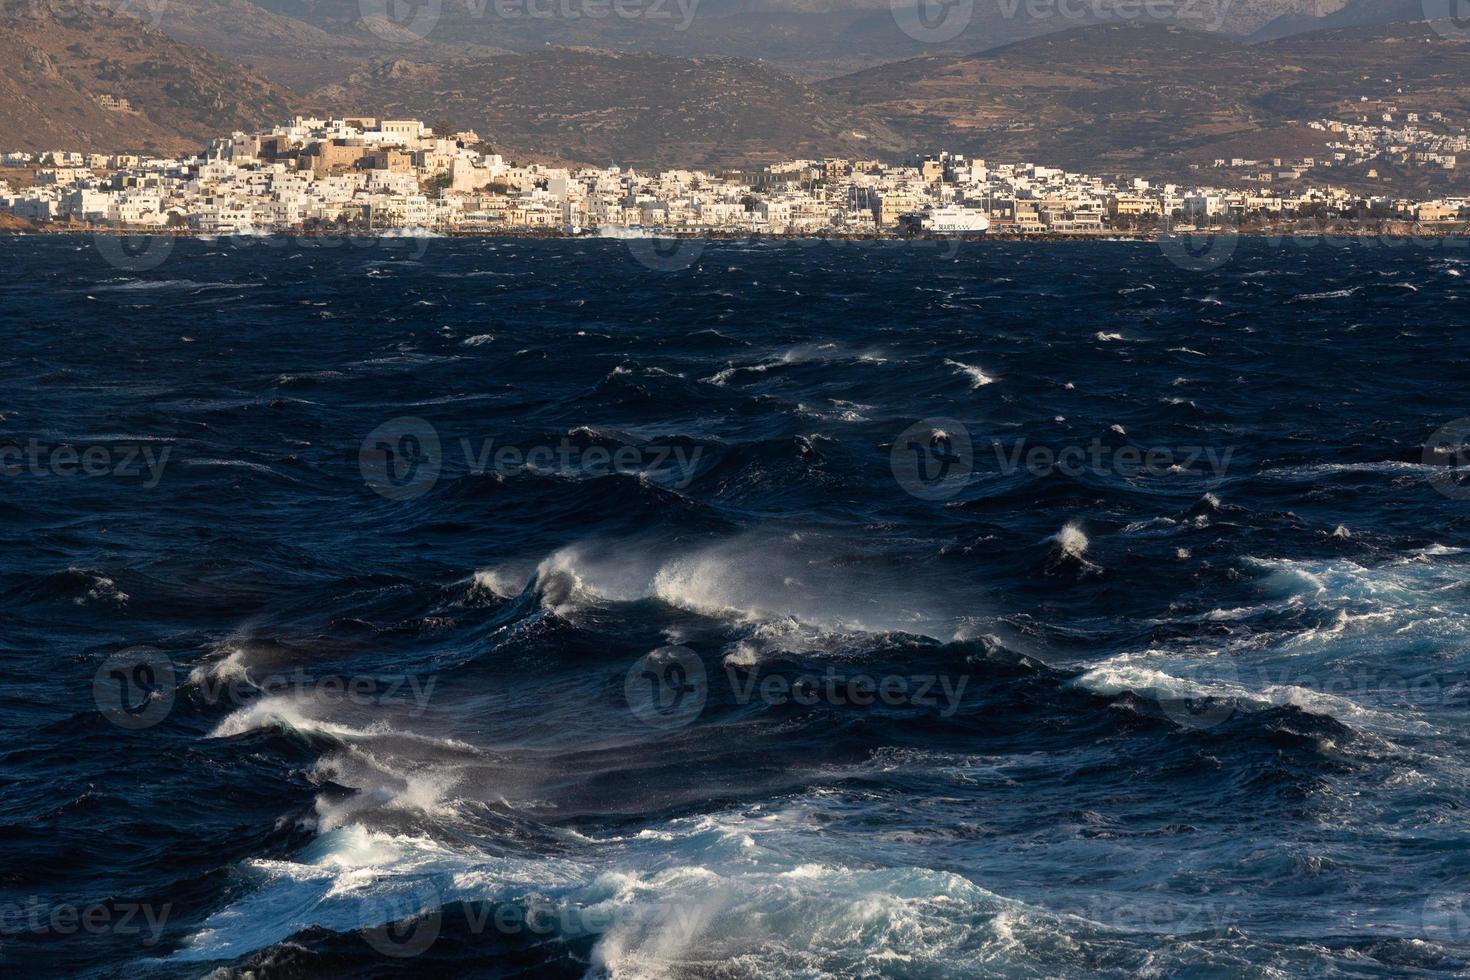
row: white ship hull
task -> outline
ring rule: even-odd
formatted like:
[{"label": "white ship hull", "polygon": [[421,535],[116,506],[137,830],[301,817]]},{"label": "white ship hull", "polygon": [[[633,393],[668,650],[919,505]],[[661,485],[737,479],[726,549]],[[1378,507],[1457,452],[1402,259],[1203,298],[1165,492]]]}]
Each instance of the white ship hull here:
[{"label": "white ship hull", "polygon": [[945,208],[932,210],[924,219],[924,226],[926,230],[938,233],[984,233],[990,226],[990,218],[981,212],[958,208]]}]

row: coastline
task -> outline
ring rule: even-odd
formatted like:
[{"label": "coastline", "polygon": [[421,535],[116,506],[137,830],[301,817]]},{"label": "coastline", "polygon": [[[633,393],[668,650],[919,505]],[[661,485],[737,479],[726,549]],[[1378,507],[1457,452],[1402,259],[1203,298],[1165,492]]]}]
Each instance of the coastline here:
[{"label": "coastline", "polygon": [[989,241],[1057,243],[1062,242],[1151,242],[1166,238],[1304,238],[1327,237],[1346,239],[1470,239],[1470,221],[1422,226],[1407,222],[1390,222],[1378,225],[1361,224],[1222,227],[1167,232],[1156,229],[1105,229],[1100,231],[1042,232],[987,231],[975,233],[923,234],[904,235],[878,232],[847,234],[805,234],[722,231],[699,232],[677,229],[634,235],[604,235],[593,231],[573,232],[545,229],[447,230],[390,228],[378,233],[364,230],[303,230],[232,233],[203,232],[186,228],[168,228],[35,224],[18,220],[0,223],[0,236],[63,235],[125,237],[147,236],[208,239],[254,239],[439,238],[631,241],[650,240],[756,241],[911,242]]}]

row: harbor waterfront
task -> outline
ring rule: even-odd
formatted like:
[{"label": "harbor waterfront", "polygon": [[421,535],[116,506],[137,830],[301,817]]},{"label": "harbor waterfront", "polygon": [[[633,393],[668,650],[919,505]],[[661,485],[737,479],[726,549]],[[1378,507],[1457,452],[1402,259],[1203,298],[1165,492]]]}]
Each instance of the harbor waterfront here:
[{"label": "harbor waterfront", "polygon": [[999,237],[1142,237],[1222,228],[1253,233],[1342,228],[1348,233],[1442,236],[1462,233],[1470,222],[1470,198],[1420,200],[1317,182],[1338,157],[1344,166],[1406,155],[1418,165],[1454,169],[1462,136],[1324,122],[1320,128],[1337,136],[1332,160],[1233,160],[1232,164],[1264,168],[1232,187],[1192,186],[1140,176],[1095,176],[1032,163],[998,163],[940,151],[901,163],[847,159],[791,160],[748,171],[635,170],[508,161],[477,133],[430,129],[419,120],[299,118],[266,132],[217,138],[198,155],[173,159],[124,153],[12,152],[0,156],[0,231],[120,229],[210,235],[370,233],[394,230],[483,235],[606,235],[691,237],[901,237],[993,235]]}]

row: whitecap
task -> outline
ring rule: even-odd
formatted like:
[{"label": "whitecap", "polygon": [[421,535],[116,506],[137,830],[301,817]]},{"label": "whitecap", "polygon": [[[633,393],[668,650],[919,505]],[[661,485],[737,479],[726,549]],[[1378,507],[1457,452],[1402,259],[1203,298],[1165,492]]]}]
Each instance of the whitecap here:
[{"label": "whitecap", "polygon": [[504,567],[496,567],[476,571],[471,579],[470,592],[471,597],[482,597],[487,596],[503,599],[510,599],[518,597],[524,589],[528,578],[524,571],[519,571]]},{"label": "whitecap", "polygon": [[1091,543],[1077,522],[1069,522],[1049,540],[1056,542],[1062,554],[1071,558],[1082,560]]},{"label": "whitecap", "polygon": [[987,374],[978,366],[967,364],[951,359],[946,359],[944,363],[955,368],[959,372],[970,378],[972,388],[976,389],[993,383],[995,379]]},{"label": "whitecap", "polygon": [[1293,297],[1292,302],[1302,302],[1349,297],[1357,293],[1360,287],[1355,286],[1342,289],[1312,293],[1300,294]]}]

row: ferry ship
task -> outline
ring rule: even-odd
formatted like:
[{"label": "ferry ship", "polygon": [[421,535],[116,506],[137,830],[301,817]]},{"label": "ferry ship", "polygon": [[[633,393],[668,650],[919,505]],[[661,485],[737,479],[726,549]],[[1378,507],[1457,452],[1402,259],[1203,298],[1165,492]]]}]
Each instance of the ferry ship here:
[{"label": "ferry ship", "polygon": [[989,216],[980,211],[951,205],[931,209],[920,216],[923,229],[934,233],[969,234],[984,233],[990,226]]}]

